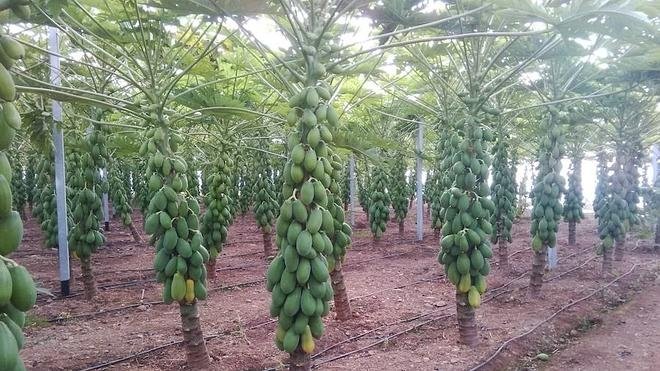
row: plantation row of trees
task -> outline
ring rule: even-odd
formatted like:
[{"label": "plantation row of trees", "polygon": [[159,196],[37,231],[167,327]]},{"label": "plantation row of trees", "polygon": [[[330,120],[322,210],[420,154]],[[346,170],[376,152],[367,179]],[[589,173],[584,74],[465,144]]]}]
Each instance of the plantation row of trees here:
[{"label": "plantation row of trees", "polygon": [[[653,57],[657,54],[658,7],[650,2],[585,1],[539,5],[531,2],[327,1],[314,0],[267,2],[200,1],[185,8],[171,1],[11,1],[0,4],[6,29],[0,40],[0,152],[0,228],[8,238],[0,247],[0,311],[17,326],[5,325],[13,337],[1,337],[0,369],[20,369],[21,319],[37,298],[28,272],[7,256],[19,246],[28,208],[41,226],[47,247],[68,248],[80,262],[87,299],[96,296],[92,254],[105,244],[103,205],[108,197],[115,213],[139,243],[142,228],[154,249],[153,267],[165,302],[179,304],[188,365],[199,370],[211,364],[199,320],[198,300],[205,300],[232,222],[239,214],[252,214],[262,233],[271,316],[276,318],[275,345],[290,354],[290,369],[307,369],[333,300],[337,320],[352,318],[341,268],[350,251],[352,228],[346,220],[350,179],[346,158],[357,158],[357,194],[375,241],[381,240],[391,220],[404,234],[404,222],[415,194],[413,160],[422,158],[427,166],[424,198],[439,239],[438,260],[455,289],[460,342],[473,347],[478,341],[475,313],[486,290],[495,245],[499,259],[498,269],[508,270],[507,251],[512,226],[527,198],[515,180],[519,162],[534,161],[529,244],[533,252],[530,294],[540,295],[547,255],[555,250],[562,219],[568,223],[570,245],[576,244],[576,224],[584,217],[581,183],[581,160],[597,152],[599,167],[595,211],[605,274],[624,253],[626,235],[644,220],[657,223],[657,215],[644,215],[657,204],[657,188],[639,183],[648,147],[658,141],[657,80]],[[58,52],[48,52],[46,25],[61,35]],[[61,60],[60,83],[51,78],[49,55]],[[64,102],[63,119],[50,107],[49,99]],[[426,151],[412,150],[423,126]],[[145,225],[133,225],[132,208],[141,210]],[[570,158],[568,181],[562,175],[561,160]],[[649,207],[639,209],[641,193]],[[369,20],[366,34],[359,19]]]}]

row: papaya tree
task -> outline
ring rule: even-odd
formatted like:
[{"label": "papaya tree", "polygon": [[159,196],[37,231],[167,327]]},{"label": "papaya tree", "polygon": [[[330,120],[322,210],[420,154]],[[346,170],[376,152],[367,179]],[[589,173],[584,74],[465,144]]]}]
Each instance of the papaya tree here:
[{"label": "papaya tree", "polygon": [[209,191],[205,194],[205,201],[206,209],[203,215],[200,230],[204,240],[205,246],[208,246],[209,257],[206,268],[209,278],[215,278],[216,274],[216,261],[227,239],[228,233],[228,229],[233,220],[233,215],[231,207],[232,201],[230,193],[233,188],[232,179],[232,172],[234,163],[224,150],[221,150],[219,155],[213,162],[207,173],[208,175],[206,182]]},{"label": "papaya tree", "polygon": [[[278,212],[279,206],[276,200],[275,188],[272,179],[272,173],[268,157],[263,156],[259,156],[260,158],[256,160],[257,166],[257,172],[252,192],[254,200],[254,214],[257,224],[261,229],[263,238],[264,256],[268,259],[272,254],[272,229]],[[261,148],[268,148],[265,145]]]},{"label": "papaya tree", "polygon": [[361,167],[362,171],[356,169],[357,177],[358,200],[363,211],[368,217],[369,213],[369,203],[370,199],[367,185],[370,183],[369,176],[369,172],[367,164],[365,162],[364,167]]},{"label": "papaya tree", "polygon": [[115,158],[110,165],[108,177],[109,189],[109,194],[115,214],[118,215],[123,225],[128,228],[135,242],[142,243],[143,241],[133,222],[132,215],[132,207],[130,203],[126,185],[119,169],[126,166],[123,162]]},{"label": "papaya tree", "polygon": [[511,241],[511,230],[515,214],[516,207],[515,203],[516,199],[516,184],[510,157],[510,144],[511,140],[501,123],[497,131],[496,142],[492,149],[493,155],[492,169],[493,173],[493,182],[490,189],[491,195],[491,199],[495,205],[495,209],[491,216],[491,223],[493,227],[493,233],[491,237],[491,242],[498,245],[499,267],[505,272],[509,271],[507,244]]},{"label": "papaya tree", "polygon": [[96,287],[92,265],[92,255],[99,247],[105,243],[105,238],[100,231],[100,222],[103,218],[101,198],[99,195],[101,178],[97,165],[92,154],[92,149],[96,141],[92,140],[92,136],[96,136],[96,131],[92,129],[78,144],[79,150],[68,155],[67,162],[69,169],[69,176],[66,182],[70,185],[71,205],[75,205],[71,212],[73,224],[69,231],[68,240],[69,247],[73,250],[75,256],[80,260],[82,276],[86,299],[91,300],[96,294]]},{"label": "papaya tree", "polygon": [[603,149],[597,152],[596,156],[597,176],[594,197],[592,208],[596,217],[598,217],[598,210],[601,204],[601,200],[602,200],[606,197],[608,176],[608,158],[607,154]]},{"label": "papaya tree", "polygon": [[[20,155],[20,151],[13,148],[14,152],[14,156],[9,156],[9,166],[14,169],[14,173],[11,179],[11,187],[14,207],[19,213],[23,220],[25,217],[25,210],[27,203],[29,187],[27,188],[24,175],[26,171],[23,160]],[[7,166],[4,159],[0,156],[0,166]]]},{"label": "papaya tree", "polygon": [[532,220],[530,232],[532,236],[532,242],[531,246],[534,253],[530,278],[530,296],[539,297],[543,281],[543,276],[546,265],[548,249],[555,247],[559,221],[563,212],[563,207],[560,202],[560,197],[565,191],[565,182],[560,173],[561,169],[561,161],[564,151],[564,136],[560,121],[563,117],[561,112],[556,108],[550,106],[543,123],[541,142],[538,151],[538,170],[532,191]]},{"label": "papaya tree", "polygon": [[597,247],[597,252],[602,254],[603,258],[602,267],[602,272],[604,276],[611,274],[612,268],[612,254],[615,241],[625,238],[625,227],[624,222],[627,218],[628,209],[625,199],[625,192],[624,188],[625,176],[622,172],[622,164],[615,160],[605,175],[606,179],[598,181],[603,183],[602,188],[603,192],[598,202],[596,214],[598,221],[598,233],[602,243]]},{"label": "papaya tree", "polygon": [[404,154],[399,150],[394,156],[390,168],[390,179],[388,183],[388,191],[394,212],[395,221],[398,222],[399,234],[403,234],[404,230],[404,224],[406,216],[408,212],[409,194],[408,195],[409,187],[406,181],[406,166]]},{"label": "papaya tree", "polygon": [[284,33],[289,37],[292,47],[288,49],[285,59],[298,61],[286,66],[287,80],[279,79],[287,86],[290,95],[287,122],[295,128],[288,138],[288,159],[284,169],[283,202],[276,225],[278,253],[267,270],[267,288],[272,294],[270,310],[271,316],[279,318],[274,340],[278,348],[290,354],[288,365],[291,370],[310,370],[310,355],[315,347],[315,340],[323,336],[324,328],[322,318],[329,313],[329,301],[334,295],[329,273],[330,262],[334,262],[335,272],[343,259],[344,250],[350,242],[344,237],[350,230],[342,223],[343,213],[339,191],[340,173],[343,167],[335,151],[333,142],[339,122],[339,117],[332,104],[332,87],[325,81],[333,70],[327,64],[338,55],[333,52],[335,14],[343,10],[334,2],[296,4],[281,2],[282,10],[288,16],[290,32]]},{"label": "papaya tree", "polygon": [[[24,181],[25,189],[28,190],[35,189],[35,182],[36,178],[35,169],[36,166],[26,166],[24,173]],[[37,192],[26,192],[26,203],[31,212],[34,206],[34,200],[36,197]],[[31,151],[27,158],[28,163],[36,164],[36,155]]]},{"label": "papaya tree", "polygon": [[388,180],[383,165],[375,165],[370,176],[369,192],[369,225],[375,241],[379,242],[385,231],[387,223],[389,219],[390,207],[391,201],[389,191],[387,187]]},{"label": "papaya tree", "polygon": [[568,245],[575,245],[576,241],[576,224],[580,222],[584,218],[583,209],[583,200],[581,180],[582,164],[583,153],[579,147],[574,145],[569,148],[570,153],[571,163],[570,171],[568,177],[568,188],[564,199],[563,214],[564,219],[568,224]]},{"label": "papaya tree", "polygon": [[609,96],[600,99],[599,112],[604,121],[599,127],[599,133],[604,136],[606,142],[614,153],[614,163],[610,169],[615,172],[609,182],[609,195],[616,195],[615,199],[611,201],[624,208],[619,198],[625,202],[625,211],[617,210],[623,217],[621,221],[623,228],[622,232],[617,228],[611,231],[615,242],[614,259],[621,261],[625,247],[626,234],[633,226],[639,223],[639,169],[643,160],[643,139],[651,133],[655,124],[655,102],[651,99],[643,97],[639,92],[629,90],[621,94]]},{"label": "papaya tree", "polygon": [[200,195],[200,186],[198,176],[198,171],[197,162],[191,157],[187,157],[186,161],[189,165],[187,174],[188,180],[188,193],[193,197],[198,198]]},{"label": "papaya tree", "polygon": [[36,180],[37,193],[34,200],[35,205],[33,208],[32,213],[40,224],[41,229],[44,235],[44,246],[48,248],[58,247],[58,239],[55,192],[54,183],[54,167],[52,157],[52,143],[49,148],[44,150],[48,153],[39,155],[39,160],[37,166],[38,170]]},{"label": "papaya tree", "polygon": [[337,320],[347,320],[352,317],[350,303],[347,292],[342,271],[342,267],[345,260],[347,250],[351,243],[352,228],[346,223],[344,210],[342,207],[342,195],[339,188],[339,185],[344,177],[338,169],[342,168],[340,157],[334,153],[331,157],[331,163],[333,170],[331,176],[331,181],[329,189],[332,195],[328,203],[328,210],[333,219],[333,225],[331,228],[328,222],[326,233],[329,237],[333,246],[332,254],[327,255],[328,268],[330,272],[330,277],[334,295],[334,306]]},{"label": "papaya tree", "polygon": [[240,174],[239,183],[239,192],[237,202],[238,211],[243,215],[249,211],[254,201],[253,187],[254,185],[254,158],[243,156],[240,158],[243,160],[239,165],[238,174]]}]

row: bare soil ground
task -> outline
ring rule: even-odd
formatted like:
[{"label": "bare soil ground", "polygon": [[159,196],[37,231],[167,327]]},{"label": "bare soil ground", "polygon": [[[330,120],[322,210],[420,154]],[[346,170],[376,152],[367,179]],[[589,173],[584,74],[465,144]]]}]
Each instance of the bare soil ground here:
[{"label": "bare soil ground", "polygon": [[571,370],[582,371],[611,370],[657,370],[660,364],[660,297],[660,287],[656,283],[645,286],[642,293],[608,314],[595,316],[590,321],[593,327],[584,329],[584,335],[576,338],[570,342],[569,347],[560,350],[552,356],[550,362],[546,365],[541,365],[540,369],[551,371]]},{"label": "bare soil ground", "polygon": [[[529,300],[526,289],[532,254],[529,245],[529,220],[523,218],[514,226],[513,243],[509,246],[511,274],[503,274],[498,268],[496,255],[488,281],[490,288],[483,305],[477,312],[481,341],[478,347],[469,350],[456,342],[454,290],[437,261],[438,239],[426,225],[424,241],[414,242],[414,208],[409,214],[404,235],[399,235],[396,224],[391,221],[382,242],[375,246],[366,225],[366,216],[360,213],[352,247],[347,256],[344,273],[354,318],[345,322],[336,321],[331,314],[325,319],[326,333],[318,342],[313,361],[316,368],[331,370],[434,370],[460,370],[472,368],[490,356],[505,340],[524,332],[562,307],[594,291],[637,264],[631,273],[599,294],[568,309],[523,339],[512,343],[482,369],[498,369],[513,367],[549,341],[561,338],[593,314],[622,303],[611,298],[627,298],[642,287],[655,287],[654,296],[658,301],[655,279],[658,257],[635,251],[627,252],[624,261],[615,263],[614,277],[600,277],[600,259],[594,253],[597,240],[594,220],[588,219],[578,225],[578,245],[567,248],[566,225],[561,226],[558,240],[560,261],[557,270],[547,273],[541,300]],[[92,258],[100,294],[92,303],[83,300],[78,261],[73,261],[73,296],[65,299],[40,296],[37,307],[31,311],[26,344],[22,354],[28,368],[35,370],[111,369],[116,370],[168,370],[185,368],[185,353],[179,345],[167,345],[182,340],[178,307],[160,304],[161,285],[155,282],[152,270],[153,247],[134,243],[128,230],[115,221],[111,225],[108,244]],[[263,256],[262,237],[251,215],[239,216],[230,229],[229,241],[218,260],[218,276],[209,285],[209,299],[200,304],[201,321],[215,370],[252,370],[281,367],[286,358],[273,344],[274,325],[268,315],[270,298],[263,281],[267,263]],[[29,268],[41,285],[59,294],[56,251],[43,250],[40,230],[34,220],[28,220],[23,245],[14,257]],[[641,365],[652,366],[642,351],[631,351]],[[141,226],[141,217],[136,213],[133,220]],[[127,360],[104,367],[122,358]]]}]

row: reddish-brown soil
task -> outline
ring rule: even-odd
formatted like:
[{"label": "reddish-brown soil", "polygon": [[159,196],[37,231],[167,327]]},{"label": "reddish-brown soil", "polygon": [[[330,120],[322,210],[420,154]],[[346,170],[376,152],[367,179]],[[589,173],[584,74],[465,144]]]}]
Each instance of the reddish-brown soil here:
[{"label": "reddish-brown soil", "polygon": [[[552,355],[547,365],[541,365],[541,369],[552,371],[574,370],[579,371],[594,370],[657,370],[660,364],[660,296],[660,287],[656,284],[645,285],[643,293],[606,315],[595,314],[587,324],[593,325],[593,328],[583,328],[584,335],[569,341],[569,346]],[[580,335],[579,331],[575,330],[571,335]]]},{"label": "reddish-brown soil", "polygon": [[[456,343],[454,291],[436,260],[438,241],[427,224],[424,241],[414,242],[414,208],[409,214],[404,235],[399,235],[397,225],[391,222],[382,241],[375,247],[368,229],[355,228],[352,247],[347,256],[344,273],[354,318],[345,322],[337,322],[331,314],[325,319],[326,333],[318,342],[313,362],[320,369],[354,370],[469,369],[490,356],[502,342],[525,331],[563,306],[592,292],[615,277],[600,278],[600,258],[595,258],[595,222],[589,218],[578,225],[578,246],[567,248],[566,225],[559,227],[559,268],[546,274],[546,279],[556,277],[544,284],[542,299],[530,300],[525,290],[529,279],[525,274],[531,266],[528,230],[529,220],[522,219],[514,226],[513,243],[509,246],[511,273],[505,276],[498,269],[494,255],[485,303],[477,311],[481,344],[472,350]],[[185,368],[185,353],[180,345],[164,346],[182,339],[177,306],[159,304],[161,285],[154,281],[152,270],[153,247],[134,243],[129,230],[113,221],[108,244],[94,255],[93,264],[99,290],[98,299],[88,303],[79,295],[64,299],[40,296],[37,307],[31,311],[31,323],[27,328],[27,342],[22,354],[28,368],[36,370],[69,370],[93,367],[160,346],[162,349],[109,366],[113,370],[167,370]],[[207,342],[214,370],[281,368],[286,356],[273,345],[274,325],[268,315],[270,296],[262,281],[267,263],[263,257],[262,237],[250,215],[239,217],[230,229],[229,241],[218,260],[218,276],[210,285],[209,299],[199,305],[204,334],[212,337]],[[525,338],[512,344],[483,369],[498,369],[514,364],[536,349],[547,338],[560,337],[591,313],[613,305],[603,293],[572,307]],[[59,296],[56,253],[42,248],[41,233],[34,220],[28,220],[23,247],[14,257],[29,268],[40,284]],[[622,274],[638,263],[633,273],[608,288],[609,295],[622,295],[633,291],[652,268],[648,264],[654,257],[634,251],[615,264],[615,274]],[[82,293],[79,263],[73,260],[73,294]],[[643,353],[633,352],[631,356],[644,364]],[[360,212],[357,225],[366,225],[366,217]],[[136,213],[134,220],[141,226],[141,217]]]}]

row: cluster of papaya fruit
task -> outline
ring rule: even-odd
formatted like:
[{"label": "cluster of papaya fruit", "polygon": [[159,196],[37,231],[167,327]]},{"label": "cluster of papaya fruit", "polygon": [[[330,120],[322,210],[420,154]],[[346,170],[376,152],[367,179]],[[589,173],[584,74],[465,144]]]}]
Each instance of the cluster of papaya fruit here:
[{"label": "cluster of papaya fruit", "polygon": [[582,210],[583,204],[583,197],[581,183],[581,158],[577,156],[574,156],[571,162],[572,168],[568,178],[568,188],[565,197],[563,211],[563,216],[565,221],[573,221],[578,222],[585,217]]},{"label": "cluster of papaya fruit", "polygon": [[[333,227],[325,230],[333,245],[333,249],[332,254],[327,254],[328,269],[330,272],[334,271],[335,267],[338,262],[343,263],[347,249],[351,243],[352,228],[345,222],[345,216],[344,209],[341,207],[342,195],[332,193],[328,203],[328,210],[333,219]],[[331,184],[331,189],[334,189],[333,184],[340,182],[341,173],[333,172]]]},{"label": "cluster of papaya fruit", "polygon": [[602,243],[598,249],[599,253],[612,248],[615,241],[624,238],[626,233],[630,226],[631,213],[625,198],[625,191],[624,184],[626,181],[626,176],[623,172],[618,163],[615,162],[615,171],[610,174],[606,183],[605,196],[598,201],[597,209],[595,215],[598,220],[598,233]]},{"label": "cluster of papaya fruit", "polygon": [[274,185],[271,177],[270,164],[266,158],[262,158],[259,162],[259,172],[256,177],[253,187],[254,203],[254,212],[256,221],[260,228],[266,233],[271,233],[272,227],[275,223],[279,207]]},{"label": "cluster of papaya fruit", "polygon": [[344,206],[344,209],[348,209],[348,205],[350,204],[350,171],[347,163],[346,163],[342,172],[341,177],[342,175],[340,194],[341,192],[341,201]]},{"label": "cluster of papaya fruit", "polygon": [[[14,174],[6,154],[21,124],[21,117],[13,102],[17,98],[13,78],[8,71],[17,59],[23,58],[24,52],[23,47],[13,39],[5,35],[0,35],[0,98],[3,102],[0,117],[0,278],[0,370],[17,371],[26,369],[19,355],[24,341],[22,330],[25,323],[25,314],[36,302],[37,292],[32,278],[26,269],[14,261],[6,257],[17,249],[23,237],[23,224],[19,213],[13,210],[13,198],[11,188],[11,183],[14,176],[23,176],[22,172]],[[11,8],[14,14],[22,18],[29,18],[29,8],[26,1],[14,1],[4,5],[0,10]]]},{"label": "cluster of papaya fruit", "polygon": [[489,259],[493,255],[488,236],[494,231],[490,222],[490,215],[495,209],[495,205],[488,197],[490,192],[487,182],[489,167],[491,163],[490,156],[485,149],[487,142],[493,141],[493,135],[490,129],[481,127],[482,117],[467,116],[463,125],[458,126],[462,129],[451,135],[451,147],[458,150],[450,157],[453,164],[450,171],[454,178],[452,187],[442,193],[440,203],[444,210],[441,249],[438,260],[444,265],[448,280],[456,286],[459,294],[467,294],[467,301],[472,308],[480,307],[481,297],[487,288],[486,277],[490,271]]},{"label": "cluster of papaya fruit", "polygon": [[565,192],[565,179],[560,175],[561,167],[561,159],[565,140],[561,128],[558,123],[560,119],[560,114],[556,108],[552,107],[547,124],[547,135],[541,141],[539,164],[539,172],[531,194],[533,203],[531,228],[532,242],[532,249],[539,252],[544,245],[552,249],[556,243],[556,234],[558,230],[558,224],[564,211],[560,201],[561,194]]},{"label": "cluster of papaya fruit", "polygon": [[603,151],[599,151],[596,156],[597,168],[597,181],[595,189],[594,200],[592,204],[593,211],[597,215],[599,206],[602,200],[607,197],[608,182],[609,178],[608,171],[608,158],[607,154]]},{"label": "cluster of papaya fruit", "polygon": [[369,179],[367,175],[368,171],[365,165],[365,171],[363,176],[360,176],[361,173],[358,170],[358,179],[357,183],[358,193],[358,200],[362,209],[364,213],[368,215],[369,211],[369,201],[370,201],[368,189],[367,184],[369,184]]},{"label": "cluster of papaya fruit", "polygon": [[147,131],[147,139],[141,147],[140,152],[143,156],[149,154],[147,163],[148,187],[151,197],[147,211],[148,215],[145,221],[145,229],[157,251],[154,262],[157,282],[164,282],[163,301],[169,303],[176,301],[182,304],[190,304],[197,300],[203,300],[207,298],[206,281],[206,268],[204,263],[209,261],[209,252],[202,244],[203,238],[199,228],[199,219],[200,208],[196,199],[187,195],[187,165],[183,158],[175,154],[177,147],[183,140],[180,135],[173,133],[164,125]]},{"label": "cluster of papaya fruit", "polygon": [[[26,187],[25,181],[23,176],[26,170],[17,152],[9,160],[9,164],[6,163],[1,153],[0,156],[0,169],[6,168],[10,166],[15,174],[11,178],[11,184],[14,209],[22,213],[28,201],[28,189],[32,189]],[[0,170],[1,174],[4,170]]]},{"label": "cluster of papaya fruit", "polygon": [[73,223],[68,236],[68,244],[78,258],[83,259],[90,257],[93,252],[106,241],[100,231],[99,223],[103,216],[101,199],[96,190],[100,180],[100,174],[90,152],[67,153],[67,161],[70,175],[67,180],[70,188],[72,210],[71,215]]},{"label": "cluster of papaya fruit", "polygon": [[[13,201],[11,186],[12,175],[13,176],[11,167],[3,165],[0,162],[0,236],[2,236],[2,242],[0,242],[0,255],[6,255],[16,250],[23,236],[23,225],[21,219],[20,214],[12,209]],[[0,157],[6,156],[4,152],[0,152]]]},{"label": "cluster of papaya fruit", "polygon": [[11,189],[11,184],[13,177],[13,172],[7,154],[17,131],[21,126],[21,117],[13,102],[16,98],[16,91],[13,79],[8,70],[18,59],[22,59],[25,53],[24,48],[15,40],[5,35],[0,35],[0,99],[2,100],[0,116],[0,233],[8,241],[6,250],[15,250],[22,239],[23,229],[22,223],[19,213],[12,210],[13,197]]},{"label": "cluster of papaya fruit", "polygon": [[397,153],[393,160],[390,177],[390,185],[388,188],[392,206],[394,210],[394,216],[398,224],[405,220],[408,210],[409,198],[409,186],[406,180],[406,169],[407,171],[405,160],[403,153]]},{"label": "cluster of papaya fruit", "polygon": [[637,142],[635,143],[629,143],[622,152],[622,156],[625,160],[623,168],[623,173],[625,174],[627,183],[626,188],[625,199],[628,205],[629,211],[629,222],[631,226],[639,224],[640,220],[638,206],[640,202],[640,188],[639,183],[640,175],[638,169],[641,168],[644,161],[644,150],[641,142]]},{"label": "cluster of papaya fruit", "polygon": [[[105,130],[99,125],[92,125],[87,132],[85,140],[86,149],[91,156],[94,166],[98,169],[103,169],[107,167],[108,153],[106,143],[106,135]],[[107,189],[99,189],[103,192],[107,192]],[[100,184],[101,177],[98,178]]]},{"label": "cluster of papaya fruit", "polygon": [[199,186],[198,172],[197,161],[189,157],[185,159],[188,166],[188,170],[186,174],[188,181],[188,187],[187,191],[191,196],[196,198],[200,195]]},{"label": "cluster of papaya fruit", "polygon": [[32,213],[38,220],[44,236],[45,247],[55,247],[58,243],[56,204],[54,184],[54,163],[51,158],[52,152],[45,155],[40,155],[37,167],[36,186],[37,192],[34,198]]},{"label": "cluster of papaya fruit", "polygon": [[252,167],[251,160],[252,159],[241,156],[239,159],[239,163],[238,176],[239,174],[237,189],[239,190],[238,197],[235,201],[235,209],[242,215],[248,212],[253,202],[253,185],[254,183],[252,171],[250,171]]},{"label": "cluster of papaya fruit", "polygon": [[4,243],[0,242],[3,252],[0,256],[0,370],[26,370],[19,356],[19,352],[23,345],[24,341],[22,330],[25,323],[26,312],[35,305],[37,294],[36,288],[32,278],[26,269],[9,259],[4,258],[5,247]]},{"label": "cluster of papaya fruit", "polygon": [[227,239],[228,229],[233,220],[231,209],[232,200],[229,195],[230,190],[233,186],[231,182],[232,171],[234,163],[224,151],[221,155],[217,157],[212,166],[212,169],[207,178],[208,192],[205,196],[206,209],[202,219],[202,224],[200,230],[204,239],[204,244],[208,249],[211,261],[215,261]]},{"label": "cluster of papaya fruit", "polygon": [[516,185],[514,177],[514,172],[515,164],[512,164],[508,157],[509,151],[509,137],[500,131],[493,149],[493,159],[492,163],[493,173],[493,183],[491,186],[491,199],[495,206],[495,210],[493,210],[490,221],[494,228],[494,232],[491,236],[491,242],[497,244],[500,238],[511,243],[511,230],[516,211]]},{"label": "cluster of papaya fruit", "polygon": [[451,167],[455,164],[451,161],[454,154],[457,150],[452,145],[452,136],[444,135],[440,140],[437,147],[438,158],[434,170],[432,188],[429,194],[430,200],[432,227],[439,231],[444,223],[445,208],[441,205],[440,200],[444,192],[451,187],[453,180],[451,176]]},{"label": "cluster of papaya fruit", "polygon": [[331,132],[338,126],[338,115],[330,103],[331,94],[327,83],[319,81],[326,73],[314,46],[319,40],[319,33],[306,32],[307,39],[303,51],[307,68],[307,79],[298,78],[305,83],[301,91],[293,95],[289,101],[290,110],[286,121],[297,129],[288,138],[289,158],[284,167],[282,193],[284,199],[276,224],[278,254],[270,264],[267,274],[267,289],[272,292],[271,315],[279,318],[274,341],[279,348],[290,353],[301,351],[306,354],[313,352],[315,345],[314,338],[320,338],[324,331],[322,319],[329,311],[329,302],[334,293],[329,279],[328,262],[326,258],[333,254],[334,246],[330,238],[335,230],[335,217],[343,217],[338,212],[333,195],[340,192],[338,182],[342,166],[337,155],[333,153],[331,146],[333,136]]},{"label": "cluster of papaya fruit", "polygon": [[386,229],[386,226],[389,219],[390,206],[391,200],[387,188],[387,177],[382,168],[380,167],[374,167],[370,180],[369,195],[369,201],[368,205],[370,229],[375,238],[378,239],[382,237]]},{"label": "cluster of papaya fruit", "polygon": [[120,164],[115,162],[109,169],[108,178],[109,194],[115,214],[118,214],[122,222],[126,226],[132,225],[132,209],[127,194],[127,187],[126,187],[119,169]]}]

